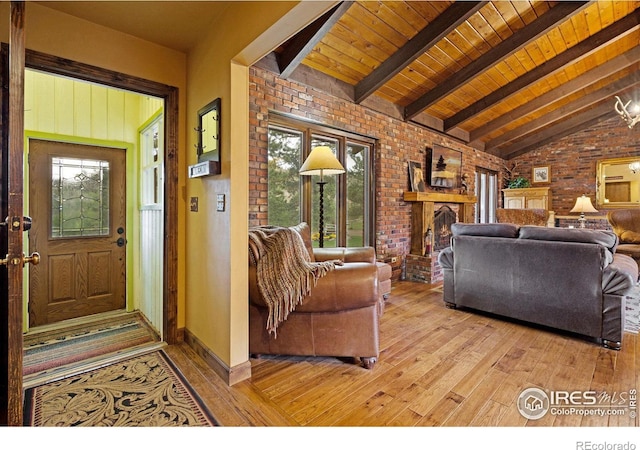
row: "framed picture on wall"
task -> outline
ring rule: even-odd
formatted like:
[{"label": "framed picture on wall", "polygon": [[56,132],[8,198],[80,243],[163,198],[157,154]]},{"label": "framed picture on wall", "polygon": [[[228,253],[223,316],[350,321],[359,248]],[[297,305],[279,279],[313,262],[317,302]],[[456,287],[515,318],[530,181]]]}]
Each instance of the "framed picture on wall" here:
[{"label": "framed picture on wall", "polygon": [[416,161],[409,161],[408,166],[410,187],[412,192],[426,192],[426,187],[423,168],[421,163]]},{"label": "framed picture on wall", "polygon": [[551,181],[550,172],[550,166],[539,166],[537,167],[533,167],[532,172],[532,183],[548,183]]},{"label": "framed picture on wall", "polygon": [[456,189],[461,187],[462,165],[462,152],[438,145],[436,145],[432,149],[427,147],[427,159],[429,182],[430,186],[436,188]]}]

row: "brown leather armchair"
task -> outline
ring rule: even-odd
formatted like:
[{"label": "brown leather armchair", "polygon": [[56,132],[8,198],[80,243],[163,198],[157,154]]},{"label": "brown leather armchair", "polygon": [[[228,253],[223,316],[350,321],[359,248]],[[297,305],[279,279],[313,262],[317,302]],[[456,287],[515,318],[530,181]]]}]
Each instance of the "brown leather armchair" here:
[{"label": "brown leather armchair", "polygon": [[608,212],[607,217],[608,221],[614,232],[619,237],[619,242],[616,252],[630,256],[640,264],[640,209],[620,209],[614,210]]},{"label": "brown leather armchair", "polygon": [[544,209],[514,209],[496,208],[496,218],[498,223],[509,223],[517,225],[526,225],[547,226],[548,224],[550,213]]},{"label": "brown leather armchair", "polygon": [[383,311],[384,300],[379,292],[378,273],[374,249],[370,247],[354,248],[334,248],[312,249],[309,226],[304,223],[295,228],[300,233],[313,261],[339,260],[344,262],[319,279],[316,285],[284,322],[279,324],[275,336],[267,330],[268,309],[258,285],[257,274],[257,262],[250,257],[258,253],[250,244],[249,279],[249,350],[252,355],[271,354],[310,356],[359,357],[365,368],[372,369],[379,355],[379,318]]}]

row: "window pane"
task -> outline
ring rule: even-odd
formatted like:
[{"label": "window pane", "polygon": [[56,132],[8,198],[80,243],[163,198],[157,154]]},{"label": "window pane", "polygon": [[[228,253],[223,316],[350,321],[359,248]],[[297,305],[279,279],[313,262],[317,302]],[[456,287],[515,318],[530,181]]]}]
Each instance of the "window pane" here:
[{"label": "window pane", "polygon": [[477,196],[476,213],[476,222],[483,223],[491,223],[495,222],[495,213],[497,206],[498,193],[497,178],[497,173],[486,169],[477,168],[475,178],[475,195]]},{"label": "window pane", "polygon": [[52,158],[52,190],[51,233],[52,237],[91,236],[101,236],[109,234],[109,163],[105,161],[70,158]]},{"label": "window pane", "polygon": [[[337,247],[337,178],[335,175],[323,177],[325,183],[324,188],[323,201],[324,247]],[[312,222],[311,226],[313,246],[319,246],[319,209],[320,205],[319,188],[318,182],[321,181],[319,177],[313,175],[312,180],[314,186],[312,190]],[[320,136],[312,136],[311,149],[317,146],[327,146],[331,148],[334,154],[337,154],[338,143],[336,140]]]},{"label": "window pane", "polygon": [[347,247],[353,247],[364,246],[365,230],[365,219],[366,215],[365,204],[365,184],[366,163],[368,159],[369,146],[351,143],[347,143],[346,162],[345,168],[347,171],[347,200],[346,204],[347,212]]},{"label": "window pane", "polygon": [[268,220],[269,225],[286,226],[293,226],[298,224],[301,219],[300,206],[301,178],[298,172],[301,165],[302,143],[302,133],[274,128],[269,128],[268,157],[268,188],[267,192]]}]

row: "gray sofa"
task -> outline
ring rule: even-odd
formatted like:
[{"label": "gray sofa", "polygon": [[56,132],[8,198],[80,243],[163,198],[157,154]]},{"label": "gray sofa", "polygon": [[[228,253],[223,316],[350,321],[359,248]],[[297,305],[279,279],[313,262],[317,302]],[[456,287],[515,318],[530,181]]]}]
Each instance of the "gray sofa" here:
[{"label": "gray sofa", "polygon": [[624,297],[631,289],[638,277],[638,266],[632,258],[616,253],[617,237],[613,232],[584,229],[549,228],[537,226],[519,226],[511,224],[471,224],[457,223],[452,226],[451,245],[439,253],[438,259],[444,274],[444,301],[447,306],[469,308],[593,338],[605,347],[620,350],[624,323]]}]

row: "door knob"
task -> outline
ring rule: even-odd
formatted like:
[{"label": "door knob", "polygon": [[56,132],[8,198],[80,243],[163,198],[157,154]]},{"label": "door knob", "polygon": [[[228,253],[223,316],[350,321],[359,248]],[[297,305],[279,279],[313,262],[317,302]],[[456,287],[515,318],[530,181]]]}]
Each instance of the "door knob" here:
[{"label": "door knob", "polygon": [[126,242],[126,239],[122,237],[121,237],[117,239],[116,243],[118,247],[122,247],[125,246]]},{"label": "door knob", "polygon": [[39,253],[38,252],[34,252],[29,256],[24,256],[24,253],[23,256],[23,267],[25,263],[30,263],[34,265],[34,266],[39,264],[41,258]]},{"label": "door knob", "polygon": [[27,256],[23,253],[21,258],[16,257],[10,259],[8,254],[4,259],[0,259],[0,266],[9,264],[13,265],[17,265],[22,264],[23,268],[26,263],[30,263],[34,265],[38,265],[41,258],[39,252],[34,252],[31,256]]}]

